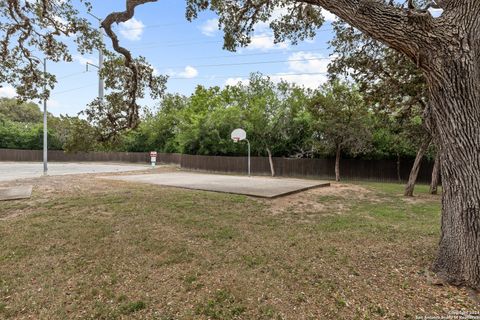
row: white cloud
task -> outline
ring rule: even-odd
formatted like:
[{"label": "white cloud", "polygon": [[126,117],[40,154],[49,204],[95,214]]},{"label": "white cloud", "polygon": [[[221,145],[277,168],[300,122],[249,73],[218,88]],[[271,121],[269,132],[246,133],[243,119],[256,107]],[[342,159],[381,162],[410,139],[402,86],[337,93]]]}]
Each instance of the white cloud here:
[{"label": "white cloud", "polygon": [[270,34],[265,33],[254,35],[251,39],[251,43],[250,43],[247,48],[251,50],[258,50],[265,51],[279,49],[286,49],[291,45],[287,42],[284,42],[275,44],[274,41],[274,36]]},{"label": "white cloud", "polygon": [[202,25],[200,27],[201,32],[205,35],[210,37],[215,35],[218,30],[218,24],[219,20],[215,18],[214,19],[210,19],[208,20]]},{"label": "white cloud", "polygon": [[[2,87],[0,89],[0,97],[3,98],[14,98],[17,96],[15,88],[10,85],[6,85],[8,86]],[[58,108],[61,106],[60,102],[54,99],[50,98],[47,102],[47,108]],[[35,101],[31,100],[31,102],[40,104],[43,103],[43,100],[39,101]]]},{"label": "white cloud", "polygon": [[231,77],[233,78],[229,78],[225,81],[225,85],[232,86],[234,86],[238,84],[247,85],[249,84],[249,80],[248,79],[244,79],[240,77]]},{"label": "white cloud", "polygon": [[289,70],[299,73],[304,72],[328,72],[328,65],[331,61],[331,58],[326,58],[321,55],[316,53],[300,51],[294,53],[289,56],[288,61]]},{"label": "white cloud", "polygon": [[74,60],[80,63],[80,64],[85,66],[88,63],[96,65],[98,64],[98,61],[95,59],[87,57],[82,56],[77,54],[78,55],[74,55],[73,58]]},{"label": "white cloud", "polygon": [[271,76],[271,80],[275,82],[279,82],[284,81],[291,83],[295,83],[296,85],[301,86],[306,88],[315,89],[317,88],[328,80],[327,76],[323,74],[296,74],[282,73],[278,73],[278,74]]},{"label": "white cloud", "polygon": [[194,78],[198,75],[198,71],[197,69],[189,65],[185,67],[183,71],[178,72],[170,70],[166,73],[169,75],[173,77],[177,77],[181,78],[190,79]]},{"label": "white cloud", "polygon": [[61,105],[59,101],[51,98],[47,101],[47,108],[52,108],[56,109],[61,107]]},{"label": "white cloud", "polygon": [[144,30],[145,26],[142,21],[133,18],[123,23],[119,23],[119,30],[121,35],[127,39],[132,41],[136,41],[140,40]]},{"label": "white cloud", "polygon": [[297,52],[290,55],[288,65],[288,72],[275,74],[271,77],[273,81],[278,82],[282,80],[295,83],[300,86],[313,89],[317,88],[328,80],[327,73],[329,64],[334,57],[326,58],[316,53],[308,52]]},{"label": "white cloud", "polygon": [[321,12],[326,22],[332,22],[336,21],[337,17],[337,16],[333,14],[327,10],[326,10],[322,8],[322,10]]},{"label": "white cloud", "polygon": [[0,97],[11,98],[12,98],[16,96],[16,90],[12,86],[8,85],[4,87],[0,87]]},{"label": "white cloud", "polygon": [[[328,79],[327,75],[328,65],[335,57],[326,58],[316,53],[308,52],[297,52],[290,55],[288,59],[288,71],[269,75],[269,76],[272,81],[277,83],[283,81],[291,82],[304,87],[314,89],[325,83]],[[242,78],[233,78],[233,77],[226,80],[225,85],[234,85],[238,83],[248,84],[248,79]]]}]

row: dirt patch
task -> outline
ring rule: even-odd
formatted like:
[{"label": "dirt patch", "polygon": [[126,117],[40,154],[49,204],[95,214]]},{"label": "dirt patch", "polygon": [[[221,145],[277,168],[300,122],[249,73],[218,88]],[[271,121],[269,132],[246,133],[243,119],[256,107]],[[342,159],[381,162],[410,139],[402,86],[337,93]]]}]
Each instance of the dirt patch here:
[{"label": "dirt patch", "polygon": [[330,187],[312,189],[307,191],[279,198],[271,200],[264,201],[269,207],[270,212],[275,215],[288,213],[291,214],[301,214],[305,215],[318,214],[328,214],[332,215],[341,214],[349,209],[354,202],[359,200],[380,201],[380,199],[371,191],[361,186],[349,184],[332,183]]}]

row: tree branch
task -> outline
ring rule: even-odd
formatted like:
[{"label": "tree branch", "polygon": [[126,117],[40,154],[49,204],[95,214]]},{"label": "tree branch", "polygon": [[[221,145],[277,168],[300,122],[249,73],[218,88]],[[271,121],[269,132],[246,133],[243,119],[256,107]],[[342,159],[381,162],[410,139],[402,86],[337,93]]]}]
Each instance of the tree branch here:
[{"label": "tree branch", "polygon": [[420,59],[421,49],[424,44],[430,42],[432,34],[436,32],[435,22],[432,16],[428,13],[391,6],[379,0],[294,0],[297,2],[301,2],[322,7],[326,9],[369,36],[408,56],[420,66],[425,63]]},{"label": "tree branch", "polygon": [[159,0],[126,0],[126,7],[125,11],[119,12],[112,12],[102,21],[101,25],[112,42],[113,49],[118,53],[124,56],[125,60],[125,66],[130,69],[132,73],[131,82],[129,85],[129,112],[127,126],[130,128],[134,128],[138,123],[138,112],[139,108],[137,103],[138,73],[137,66],[133,59],[130,51],[120,45],[117,35],[112,31],[112,23],[119,23],[128,21],[134,16],[135,8],[140,5],[151,2],[156,2]]}]

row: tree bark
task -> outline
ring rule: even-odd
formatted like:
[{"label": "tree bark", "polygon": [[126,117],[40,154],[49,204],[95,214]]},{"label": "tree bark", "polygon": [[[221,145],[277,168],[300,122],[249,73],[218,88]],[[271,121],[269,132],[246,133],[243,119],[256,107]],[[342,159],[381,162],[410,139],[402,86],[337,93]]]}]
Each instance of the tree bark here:
[{"label": "tree bark", "polygon": [[[457,59],[450,59],[440,66],[438,71],[428,77],[430,86],[432,103],[438,136],[440,153],[443,190],[442,231],[438,254],[434,266],[434,271],[451,283],[480,289],[480,125],[480,55],[479,40],[477,36],[476,41],[477,45],[476,52],[466,53]],[[480,35],[480,22],[476,32]]]},{"label": "tree bark", "polygon": [[337,182],[341,181],[340,180],[340,164],[341,150],[341,146],[337,146],[336,151],[335,168],[335,177]]},{"label": "tree bark", "polygon": [[430,187],[430,191],[429,189],[430,194],[437,194],[437,189],[439,184],[440,176],[440,155],[437,150],[437,155],[436,155],[434,164],[432,172],[432,177]]},{"label": "tree bark", "polygon": [[431,141],[431,137],[429,135],[421,144],[417,152],[417,154],[414,163],[410,172],[409,178],[405,188],[404,196],[413,196],[414,189],[418,175],[419,170],[421,165],[421,162],[429,146]]},{"label": "tree bark", "polygon": [[401,172],[400,167],[401,169],[401,163],[400,154],[397,154],[397,176],[398,182],[401,182]]},{"label": "tree bark", "polygon": [[273,163],[272,155],[271,150],[267,147],[266,149],[268,154],[269,162],[271,173],[272,178],[274,175],[275,177],[275,171]]},{"label": "tree bark", "polygon": [[101,23],[101,25],[107,35],[111,40],[113,49],[125,58],[125,66],[130,69],[132,74],[131,79],[131,83],[129,83],[129,102],[128,100],[129,113],[127,116],[127,128],[135,129],[139,123],[139,107],[137,103],[138,93],[138,70],[130,51],[124,47],[120,46],[120,43],[116,34],[112,29],[112,25],[115,23],[125,22],[131,19],[134,15],[136,7],[146,3],[159,1],[157,0],[126,0],[126,7],[124,11],[110,13]]}]

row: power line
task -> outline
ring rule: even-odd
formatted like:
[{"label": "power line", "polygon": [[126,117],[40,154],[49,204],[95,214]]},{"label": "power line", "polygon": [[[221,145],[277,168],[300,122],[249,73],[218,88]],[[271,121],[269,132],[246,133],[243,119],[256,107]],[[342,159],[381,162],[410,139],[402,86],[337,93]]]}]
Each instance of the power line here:
[{"label": "power line", "polygon": [[[198,39],[193,39],[191,40],[181,41],[151,42],[141,46],[134,46],[129,48],[134,49],[147,48],[166,47],[175,47],[189,45],[198,44],[221,43],[225,42],[222,40],[218,40],[198,41],[194,41]],[[253,39],[257,39],[272,38],[275,36],[271,35],[267,35],[263,36],[254,36],[250,37]],[[331,28],[329,29],[321,29],[316,32],[327,32],[332,31],[335,29]]]},{"label": "power line", "polygon": [[58,80],[64,79],[72,77],[83,74],[87,73],[84,71],[81,72],[78,72],[69,74],[56,78]]},{"label": "power line", "polygon": [[[248,62],[232,63],[212,64],[198,65],[190,66],[194,68],[211,67],[216,67],[233,66],[250,65],[267,64],[271,64],[289,62],[315,61],[318,60],[331,60],[331,58],[326,58],[320,57],[322,58],[312,58],[296,59],[265,61]],[[162,67],[163,68],[181,68],[185,66],[183,65],[184,66]]]},{"label": "power line", "polygon": [[52,93],[52,96],[56,96],[57,95],[66,93],[82,89],[90,87],[96,86],[96,84],[90,84],[88,85],[79,87],[65,90],[63,91]]},{"label": "power line", "polygon": [[[231,75],[227,76],[207,76],[191,78],[187,77],[170,77],[169,80],[183,80],[204,79],[213,79],[211,80],[217,79],[240,78],[247,78],[251,75]],[[311,75],[325,75],[329,73],[325,72],[313,72],[311,73],[294,73],[264,74],[261,76],[268,77],[281,77],[279,78],[292,76]],[[96,84],[90,84],[88,85],[79,87],[65,90],[63,91],[52,93],[52,96],[54,96],[83,89],[86,88],[96,86]]]},{"label": "power line", "polygon": [[290,50],[272,52],[250,53],[242,54],[236,53],[233,55],[225,55],[213,56],[193,57],[187,59],[207,60],[209,59],[230,58],[234,58],[248,56],[261,56],[276,55],[288,53],[305,52],[312,52],[323,51],[329,48],[325,47],[323,48],[319,48],[304,50],[306,49]]},{"label": "power line", "polygon": [[[207,76],[191,78],[187,77],[171,77],[168,79],[177,80],[183,80],[204,79],[218,79],[239,78],[247,78],[251,75],[230,75],[228,76]],[[267,77],[286,77],[291,76],[312,75],[326,75],[329,73],[327,72],[314,72],[310,73],[289,73],[267,74],[262,74],[262,76]]]}]

